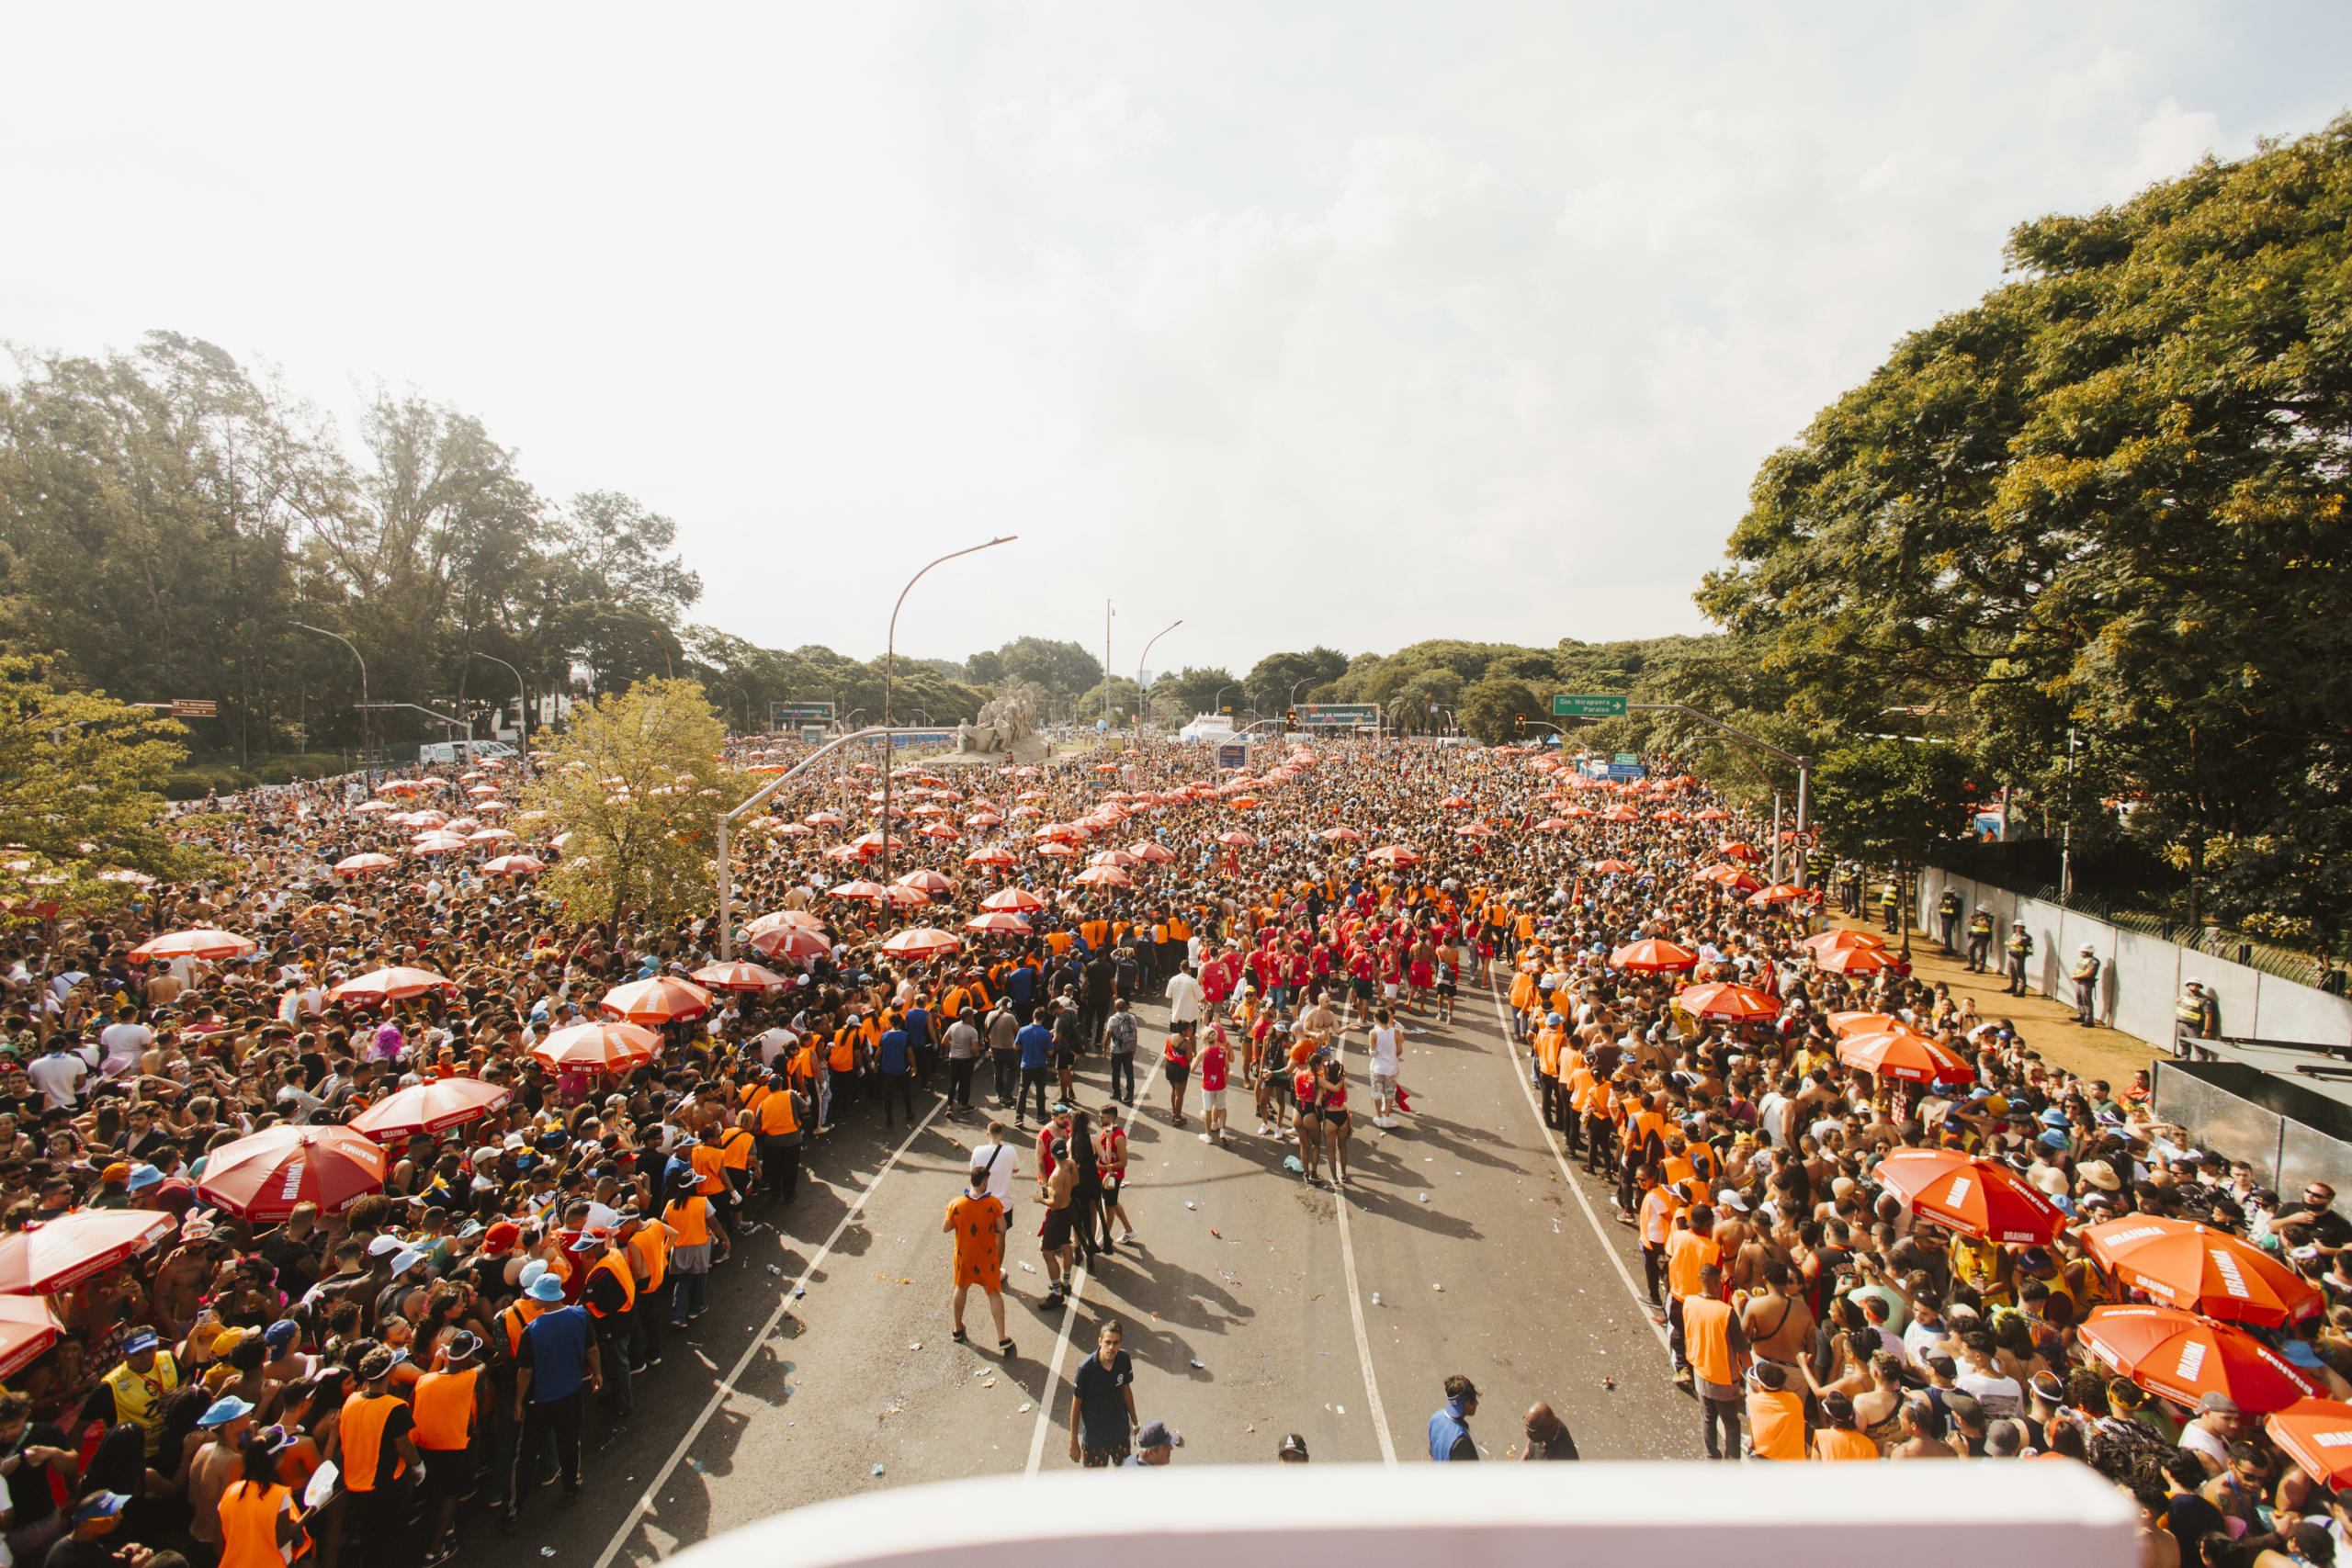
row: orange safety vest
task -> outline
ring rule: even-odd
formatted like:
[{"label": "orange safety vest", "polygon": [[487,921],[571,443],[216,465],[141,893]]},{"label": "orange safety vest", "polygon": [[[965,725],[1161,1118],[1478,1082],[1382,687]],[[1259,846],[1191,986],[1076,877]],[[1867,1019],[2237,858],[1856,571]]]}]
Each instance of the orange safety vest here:
[{"label": "orange safety vest", "polygon": [[518,1355],[523,1333],[535,1318],[548,1309],[548,1305],[526,1296],[499,1314],[499,1321],[505,1327],[510,1358]]},{"label": "orange safety vest", "polygon": [[1747,1404],[1752,1449],[1757,1458],[1770,1461],[1803,1461],[1806,1456],[1804,1398],[1789,1390],[1767,1391],[1758,1389],[1748,1393]]},{"label": "orange safety vest", "polygon": [[845,1026],[835,1034],[828,1057],[828,1066],[832,1072],[844,1075],[854,1070],[855,1064],[856,1032],[854,1026]]},{"label": "orange safety vest", "polygon": [[1091,949],[1098,951],[1102,949],[1108,932],[1108,923],[1099,919],[1093,919],[1081,922],[1080,932]]},{"label": "orange safety vest", "polygon": [[[343,1483],[347,1491],[358,1493],[374,1491],[379,1464],[382,1435],[393,1411],[403,1407],[403,1402],[390,1394],[371,1396],[356,1393],[344,1403],[338,1431],[343,1459]],[[405,1472],[405,1459],[395,1458],[394,1478]]]},{"label": "orange safety vest", "polygon": [[677,1235],[677,1245],[683,1247],[707,1246],[710,1239],[707,1220],[709,1210],[707,1202],[697,1194],[685,1199],[673,1201],[665,1208],[663,1220]]},{"label": "orange safety vest", "polygon": [[786,1092],[770,1092],[757,1107],[762,1136],[777,1137],[788,1135],[799,1130],[792,1096]]},{"label": "orange safety vest", "polygon": [[[612,1274],[620,1283],[624,1291],[624,1303],[618,1315],[627,1316],[634,1307],[637,1289],[633,1272],[620,1252],[609,1247],[590,1266],[589,1274],[603,1271]],[[592,1301],[589,1305],[590,1315],[601,1318],[609,1314],[598,1311]]]},{"label": "orange safety vest", "polygon": [[1168,923],[1167,929],[1169,941],[1188,942],[1193,933],[1188,922],[1181,918],[1171,918]]},{"label": "orange safety vest", "polygon": [[748,1171],[753,1146],[753,1136],[748,1130],[734,1126],[722,1133],[719,1145],[724,1168],[740,1171]]},{"label": "orange safety vest", "polygon": [[645,1269],[645,1279],[641,1290],[657,1291],[665,1280],[669,1247],[667,1233],[660,1224],[640,1224],[627,1244]]},{"label": "orange safety vest", "polygon": [[1682,1315],[1687,1358],[1699,1378],[1722,1387],[1736,1387],[1738,1381],[1729,1338],[1734,1309],[1725,1302],[1695,1297],[1683,1302]]},{"label": "orange safety vest", "polygon": [[727,1182],[721,1174],[725,1162],[719,1148],[706,1145],[698,1145],[689,1151],[689,1166],[703,1179],[697,1190],[703,1195],[714,1195],[727,1190]]},{"label": "orange safety vest", "polygon": [[1814,1436],[1815,1450],[1825,1461],[1874,1461],[1880,1458],[1876,1444],[1872,1439],[1857,1430],[1830,1428],[1818,1431]]},{"label": "orange safety vest", "polygon": [[221,1537],[220,1568],[285,1568],[286,1559],[279,1547],[277,1521],[286,1511],[291,1490],[286,1485],[266,1486],[241,1479],[228,1485],[218,1501],[217,1510]]},{"label": "orange safety vest", "polygon": [[413,1400],[414,1440],[421,1450],[446,1452],[463,1450],[469,1446],[476,1415],[476,1388],[481,1368],[471,1367],[459,1371],[438,1371],[424,1374],[415,1386]]},{"label": "orange safety vest", "polygon": [[1702,1236],[1688,1229],[1673,1232],[1667,1242],[1666,1258],[1668,1289],[1677,1299],[1697,1296],[1702,1291],[1700,1276],[1704,1266],[1720,1262],[1720,1250],[1711,1236]]}]

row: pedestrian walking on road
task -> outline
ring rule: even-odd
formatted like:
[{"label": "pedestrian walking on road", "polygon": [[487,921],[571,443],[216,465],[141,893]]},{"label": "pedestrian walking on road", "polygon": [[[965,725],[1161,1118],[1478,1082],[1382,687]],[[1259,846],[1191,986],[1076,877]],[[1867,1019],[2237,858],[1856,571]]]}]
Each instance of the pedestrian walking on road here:
[{"label": "pedestrian walking on road", "polygon": [[1530,1409],[1523,1423],[1527,1445],[1522,1461],[1579,1461],[1580,1455],[1571,1433],[1548,1403],[1540,1402]]},{"label": "pedestrian walking on road", "polygon": [[1171,1462],[1174,1449],[1183,1446],[1183,1437],[1159,1419],[1142,1426],[1136,1438],[1136,1452],[1121,1461],[1121,1466],[1135,1468],[1167,1465]]},{"label": "pedestrian walking on road", "polygon": [[534,1280],[526,1294],[548,1308],[524,1329],[515,1357],[517,1382],[515,1414],[521,1428],[503,1522],[510,1527],[517,1520],[520,1503],[538,1473],[541,1449],[551,1440],[557,1451],[566,1501],[576,1498],[581,1490],[581,1451],[586,1394],[601,1391],[604,1381],[592,1326],[586,1311],[579,1305],[562,1306],[563,1284],[560,1277],[548,1272]]},{"label": "pedestrian walking on road", "polygon": [[1466,1423],[1477,1412],[1478,1397],[1475,1385],[1465,1375],[1454,1374],[1446,1379],[1443,1387],[1446,1404],[1430,1416],[1428,1427],[1430,1458],[1434,1461],[1476,1461],[1480,1457]]},{"label": "pedestrian walking on road", "polygon": [[1131,1450],[1137,1420],[1133,1392],[1133,1363],[1123,1348],[1124,1327],[1117,1320],[1107,1320],[1099,1330],[1097,1349],[1081,1362],[1074,1375],[1069,1412],[1069,1458],[1087,1468],[1115,1467],[1124,1462]]},{"label": "pedestrian walking on road", "polygon": [[976,1286],[983,1291],[996,1332],[999,1354],[1010,1360],[1016,1348],[1007,1332],[1002,1294],[1003,1269],[1004,1209],[1001,1201],[989,1190],[990,1172],[978,1166],[970,1172],[966,1190],[947,1205],[942,1229],[954,1237],[952,1317],[954,1341],[962,1346],[969,1343],[965,1323],[965,1311],[969,1290]]},{"label": "pedestrian walking on road", "polygon": [[1069,1158],[1069,1143],[1057,1138],[1048,1151],[1055,1162],[1042,1182],[1035,1201],[1046,1208],[1040,1241],[1050,1285],[1043,1304],[1049,1310],[1060,1307],[1067,1301],[1072,1261],[1073,1216],[1071,1207],[1078,1172]]}]

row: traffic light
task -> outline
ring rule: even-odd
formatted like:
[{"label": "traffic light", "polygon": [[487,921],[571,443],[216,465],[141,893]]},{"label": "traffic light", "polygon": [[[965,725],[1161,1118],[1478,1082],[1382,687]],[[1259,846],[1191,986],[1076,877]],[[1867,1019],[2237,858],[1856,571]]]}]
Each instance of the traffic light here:
[{"label": "traffic light", "polygon": [[1295,708],[1285,710],[1285,729],[1294,729],[1297,728],[1297,716]]},{"label": "traffic light", "polygon": [[1521,714],[1514,716],[1514,728],[1517,732],[1524,734],[1527,725],[1527,720],[1525,715]]}]

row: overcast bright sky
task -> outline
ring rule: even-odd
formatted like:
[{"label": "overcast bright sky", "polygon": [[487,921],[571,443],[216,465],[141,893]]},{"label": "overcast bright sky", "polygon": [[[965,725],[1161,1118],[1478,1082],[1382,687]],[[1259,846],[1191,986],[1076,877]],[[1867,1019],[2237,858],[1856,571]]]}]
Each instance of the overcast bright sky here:
[{"label": "overcast bright sky", "polygon": [[952,658],[1026,632],[1102,645],[1103,596],[1116,600],[1112,666],[1132,672],[1141,638],[1182,616],[1151,664],[1231,662],[1320,640],[1354,653],[1440,636],[1549,644],[1702,629],[1690,595],[1736,520],[1758,461],[1882,359],[1893,339],[1996,283],[2004,232],[2021,218],[2112,202],[2195,160],[2315,129],[2352,102],[2352,8],[2339,4],[1600,6],[1556,4],[877,5],[816,6],[33,6],[0,11],[0,55],[11,61],[0,336],[88,352],[166,326],[279,367],[293,388],[344,412],[378,378],[478,413],[546,493],[617,488],[673,516],[709,591],[696,616],[760,642],[875,655],[902,580],[928,557],[1007,531],[1021,541],[934,574],[908,602],[901,648]]}]

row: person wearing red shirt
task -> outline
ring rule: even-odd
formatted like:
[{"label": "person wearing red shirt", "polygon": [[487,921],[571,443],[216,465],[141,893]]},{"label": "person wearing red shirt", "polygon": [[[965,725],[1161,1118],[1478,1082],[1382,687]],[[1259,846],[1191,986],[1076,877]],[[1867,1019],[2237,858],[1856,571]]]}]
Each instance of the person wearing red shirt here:
[{"label": "person wearing red shirt", "polygon": [[1222,1146],[1227,1143],[1226,1092],[1231,1060],[1222,1027],[1213,1027],[1196,1063],[1202,1088],[1204,1131],[1199,1135],[1204,1142],[1214,1142]]}]

